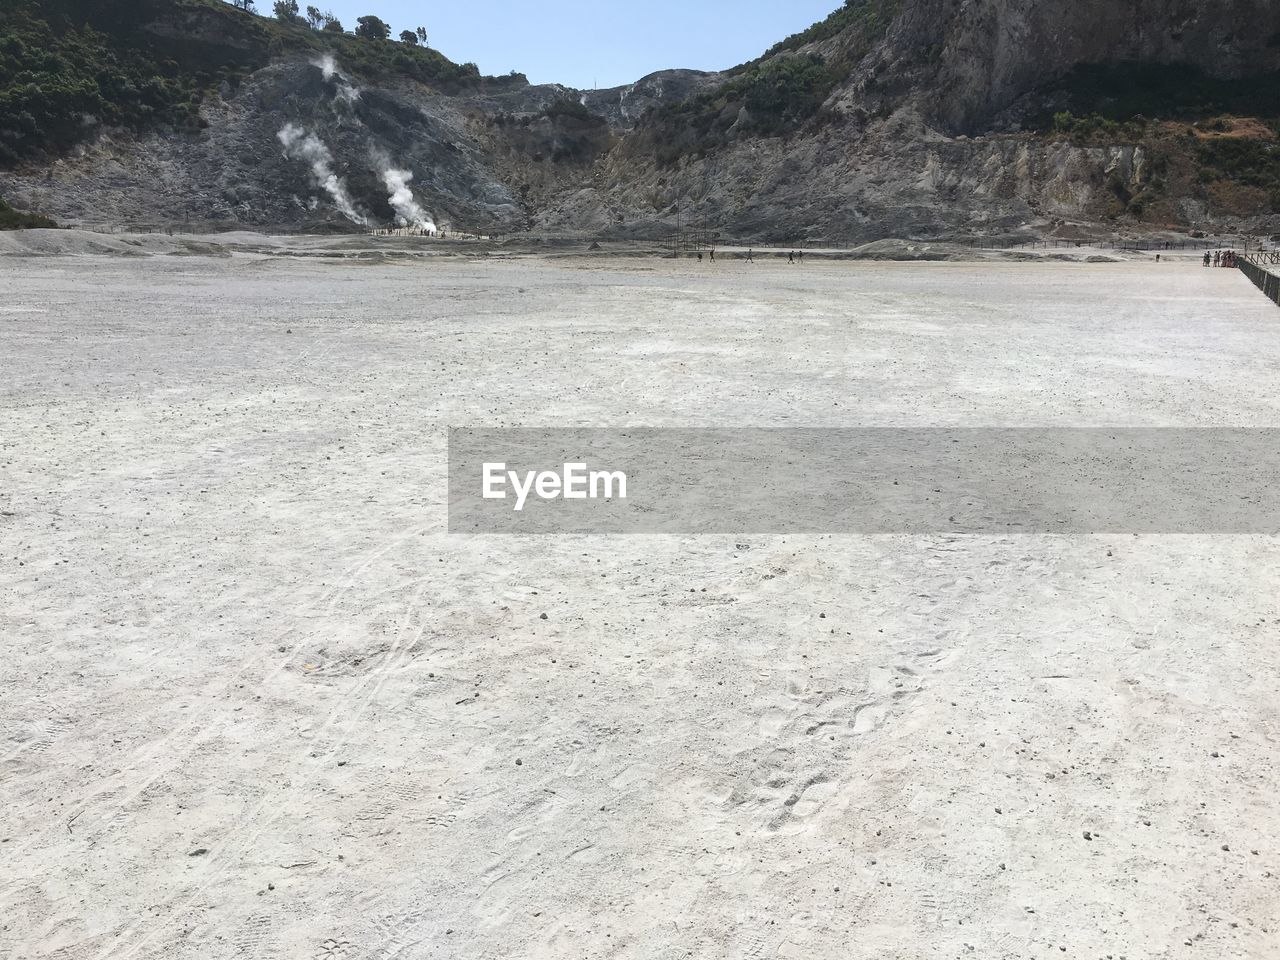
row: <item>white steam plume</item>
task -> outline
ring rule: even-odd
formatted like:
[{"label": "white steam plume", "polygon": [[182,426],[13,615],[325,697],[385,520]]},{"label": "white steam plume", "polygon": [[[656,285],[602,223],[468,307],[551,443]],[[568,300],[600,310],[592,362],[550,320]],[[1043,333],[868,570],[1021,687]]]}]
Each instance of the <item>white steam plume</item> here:
[{"label": "white steam plume", "polygon": [[357,211],[347,190],[346,183],[332,171],[332,156],[326,145],[316,136],[293,124],[287,124],[276,134],[284,148],[286,157],[309,162],[315,184],[327,192],[341,213],[355,224],[368,227],[368,219]]},{"label": "white steam plume", "polygon": [[378,169],[388,192],[389,203],[395,212],[397,225],[409,227],[432,234],[437,233],[437,227],[432,216],[419,205],[409,185],[414,177],[414,172],[395,168],[385,154],[376,149],[371,151],[371,158]]},{"label": "white steam plume", "polygon": [[321,70],[325,80],[329,82],[338,71],[335,57],[330,53],[324,55],[317,60],[312,64]]},{"label": "white steam plume", "polygon": [[321,70],[325,82],[334,82],[336,87],[336,94],[339,99],[349,103],[353,102],[360,97],[360,90],[352,84],[349,78],[338,68],[336,60],[332,53],[326,53],[317,60],[312,61],[312,65]]}]

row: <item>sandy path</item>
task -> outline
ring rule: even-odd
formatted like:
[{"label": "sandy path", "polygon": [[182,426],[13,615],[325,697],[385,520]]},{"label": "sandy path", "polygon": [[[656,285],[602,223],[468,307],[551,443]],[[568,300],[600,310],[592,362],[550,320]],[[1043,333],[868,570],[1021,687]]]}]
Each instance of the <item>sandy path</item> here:
[{"label": "sandy path", "polygon": [[1266,537],[462,539],[444,536],[444,429],[447,425],[1280,425],[1280,313],[1238,273],[1180,264],[1048,265],[740,264],[469,262],[360,267],[254,259],[0,259],[0,624],[6,666],[0,725],[0,956],[29,958],[804,957],[1279,957],[1280,548]]}]

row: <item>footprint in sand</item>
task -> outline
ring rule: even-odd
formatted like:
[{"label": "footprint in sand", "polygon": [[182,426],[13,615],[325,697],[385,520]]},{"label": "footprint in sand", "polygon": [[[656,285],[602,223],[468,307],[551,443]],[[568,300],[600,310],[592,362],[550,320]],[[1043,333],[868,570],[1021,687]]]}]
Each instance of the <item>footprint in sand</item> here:
[{"label": "footprint in sand", "polygon": [[790,817],[798,819],[804,819],[812,816],[817,813],[831,800],[835,797],[839,789],[836,783],[822,780],[818,780],[805,788],[790,807]]},{"label": "footprint in sand", "polygon": [[854,733],[860,735],[872,732],[882,723],[886,712],[884,707],[879,703],[862,704],[855,709],[852,727]]}]

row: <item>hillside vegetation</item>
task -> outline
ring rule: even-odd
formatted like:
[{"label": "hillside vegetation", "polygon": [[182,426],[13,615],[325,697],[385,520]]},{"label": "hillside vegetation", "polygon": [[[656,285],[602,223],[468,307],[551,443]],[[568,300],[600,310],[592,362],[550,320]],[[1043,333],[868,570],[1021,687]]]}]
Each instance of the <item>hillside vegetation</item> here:
[{"label": "hillside vegetation", "polygon": [[[410,192],[441,221],[483,229],[594,229],[659,236],[696,195],[703,218],[750,236],[932,236],[1016,230],[1051,217],[1204,229],[1234,219],[1272,232],[1280,195],[1280,12],[1270,0],[1240,0],[1189,22],[1163,0],[974,0],[845,0],[826,18],[727,71],[663,70],[620,89],[582,92],[528,82],[522,75],[484,79],[473,64],[455,64],[428,46],[425,28],[399,31],[371,13],[347,25],[295,0],[255,0],[276,15],[260,17],[223,0],[0,0],[0,190],[16,208],[40,209],[64,222],[170,222],[351,230],[394,219],[386,162],[414,175]],[[289,123],[306,131],[311,156],[282,150],[277,133]],[[359,97],[310,66],[331,55],[362,92]],[[1073,27],[1087,7],[1091,29]]]},{"label": "hillside vegetation", "polygon": [[825,19],[771,47],[760,59],[766,59],[781,53],[797,50],[804,46],[829,40],[847,30],[854,29],[867,36],[881,36],[900,10],[900,0],[844,0],[843,4]]},{"label": "hillside vegetation", "polygon": [[10,230],[44,228],[51,228],[56,226],[56,222],[40,215],[14,210],[4,199],[0,197],[0,230]]},{"label": "hillside vegetation", "polygon": [[[660,165],[670,166],[689,156],[702,157],[733,139],[745,136],[781,136],[797,130],[820,116],[822,105],[837,85],[886,32],[899,8],[900,0],[845,0],[844,4],[819,23],[773,46],[763,56],[729,71],[730,78],[718,89],[657,109],[646,120],[643,131]],[[839,48],[827,54],[803,52],[804,47],[840,38]]]},{"label": "hillside vegetation", "polygon": [[[1271,211],[1280,211],[1280,75],[1271,74],[1243,81],[1215,79],[1186,64],[1115,63],[1082,65],[1041,94],[1060,109],[1043,111],[1032,119],[1032,127],[1049,135],[1062,135],[1081,145],[1128,143],[1142,143],[1159,164],[1165,158],[1185,157],[1194,169],[1190,174],[1200,186],[1235,193],[1245,188],[1244,203],[1257,196]],[[1130,212],[1140,216],[1152,200],[1161,199],[1168,183],[1158,175],[1144,193],[1126,201]]]},{"label": "hillside vegetation", "polygon": [[474,64],[458,65],[428,47],[332,32],[318,33],[302,23],[285,23],[241,11],[220,0],[6,0],[0,7],[0,167],[65,152],[103,128],[119,127],[139,132],[157,128],[193,133],[201,128],[199,109],[203,99],[224,82],[234,87],[246,73],[266,65],[273,57],[289,53],[334,52],[348,71],[371,80],[397,76],[451,88],[472,83],[480,76]]}]

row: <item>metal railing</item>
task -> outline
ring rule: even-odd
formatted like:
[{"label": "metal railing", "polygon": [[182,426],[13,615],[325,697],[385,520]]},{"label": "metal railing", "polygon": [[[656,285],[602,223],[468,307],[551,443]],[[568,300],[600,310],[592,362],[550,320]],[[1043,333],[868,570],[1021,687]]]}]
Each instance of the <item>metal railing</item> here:
[{"label": "metal railing", "polygon": [[1239,256],[1237,263],[1240,270],[1267,296],[1280,306],[1280,273],[1265,268],[1270,265],[1280,265],[1280,253],[1269,252],[1243,255]]}]

